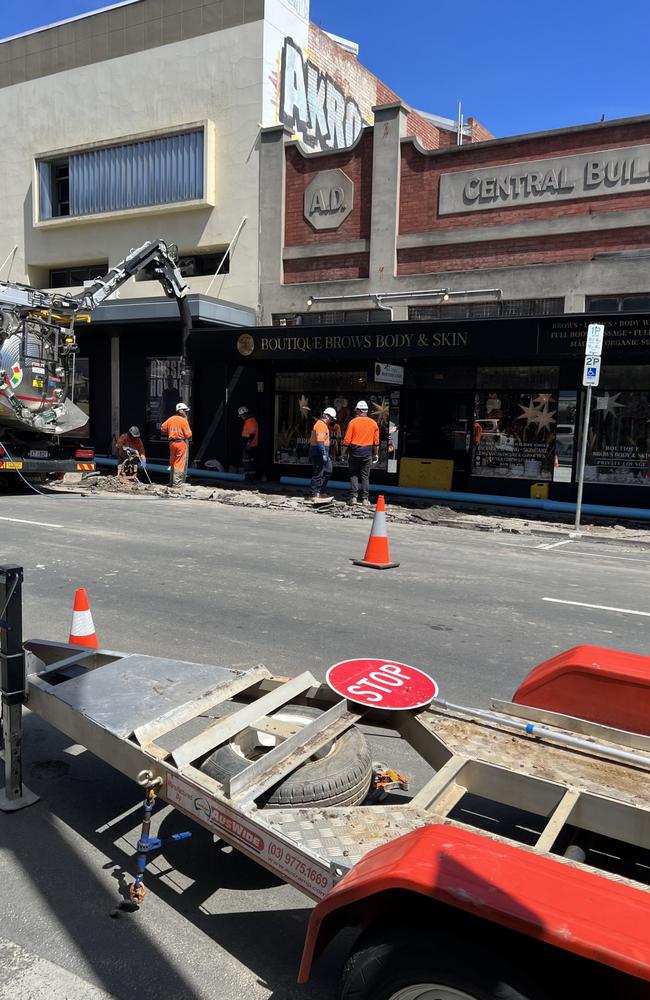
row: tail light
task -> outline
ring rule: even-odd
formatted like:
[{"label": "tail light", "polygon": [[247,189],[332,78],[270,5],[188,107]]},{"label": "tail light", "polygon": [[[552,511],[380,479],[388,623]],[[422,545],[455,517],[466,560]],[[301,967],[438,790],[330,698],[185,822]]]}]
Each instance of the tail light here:
[{"label": "tail light", "polygon": [[4,448],[1,444],[0,446],[0,457],[5,457],[6,453]]},{"label": "tail light", "polygon": [[82,461],[90,461],[94,460],[95,452],[94,454],[94,449],[86,448],[78,448],[75,452],[75,459]]}]

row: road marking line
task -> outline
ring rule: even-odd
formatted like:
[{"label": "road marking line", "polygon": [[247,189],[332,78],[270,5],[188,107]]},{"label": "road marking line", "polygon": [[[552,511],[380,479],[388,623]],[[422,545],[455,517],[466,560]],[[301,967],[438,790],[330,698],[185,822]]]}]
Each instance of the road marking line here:
[{"label": "road marking line", "polygon": [[50,528],[56,528],[60,529],[66,527],[62,525],[43,522],[39,522],[28,520],[2,516],[0,520],[37,526],[42,526]]},{"label": "road marking line", "polygon": [[574,601],[565,600],[547,597],[542,597],[543,601],[575,606],[599,610],[630,614],[640,616],[650,617],[650,612],[627,609],[617,607],[605,606]]},{"label": "road marking line", "polygon": [[569,544],[574,539],[567,539],[552,543],[543,543],[535,547],[541,549],[551,549],[563,545]]}]

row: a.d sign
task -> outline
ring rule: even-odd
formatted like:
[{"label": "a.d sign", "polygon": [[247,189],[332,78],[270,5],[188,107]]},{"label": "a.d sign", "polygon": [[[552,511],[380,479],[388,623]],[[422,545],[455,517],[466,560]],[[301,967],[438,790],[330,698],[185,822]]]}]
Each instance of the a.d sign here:
[{"label": "a.d sign", "polygon": [[304,198],[304,215],[306,219],[316,230],[337,229],[349,215],[353,208],[354,184],[341,169],[333,169],[319,172],[306,188]]}]

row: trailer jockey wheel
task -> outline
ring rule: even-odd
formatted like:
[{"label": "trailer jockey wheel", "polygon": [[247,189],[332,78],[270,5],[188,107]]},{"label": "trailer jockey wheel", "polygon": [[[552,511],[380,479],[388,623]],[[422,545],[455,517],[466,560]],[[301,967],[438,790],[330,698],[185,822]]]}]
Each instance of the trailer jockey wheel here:
[{"label": "trailer jockey wheel", "polygon": [[[340,806],[357,805],[365,799],[370,788],[372,776],[372,765],[370,752],[366,739],[358,729],[352,727],[337,738],[276,785],[264,799],[264,804],[275,807],[296,808],[309,805]],[[221,783],[233,777],[277,744],[278,738],[249,728],[205,759],[200,770]],[[311,707],[288,705],[271,715],[272,719],[298,728],[309,723],[323,713]]]},{"label": "trailer jockey wheel", "polygon": [[502,955],[483,949],[476,934],[449,937],[440,931],[440,924],[437,920],[430,933],[424,934],[416,928],[385,929],[380,933],[376,927],[363,934],[343,971],[338,1000],[553,1000],[550,993],[540,992],[538,987],[524,982],[525,978]]}]

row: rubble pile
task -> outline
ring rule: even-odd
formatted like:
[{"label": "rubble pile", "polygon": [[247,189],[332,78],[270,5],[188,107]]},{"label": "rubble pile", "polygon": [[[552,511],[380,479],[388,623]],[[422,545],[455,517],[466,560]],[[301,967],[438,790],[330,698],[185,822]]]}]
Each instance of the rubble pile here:
[{"label": "rubble pile", "polygon": [[[53,484],[52,490],[88,495],[105,495],[150,498],[169,498],[170,502],[197,500],[239,507],[288,511],[331,518],[369,520],[374,512],[374,507],[347,506],[345,491],[336,491],[331,503],[313,507],[306,492],[269,483],[263,491],[247,486],[210,486],[188,483],[173,489],[165,484],[129,480],[112,475],[100,475],[80,481],[65,481]],[[393,523],[436,525],[515,534],[541,534],[566,535],[571,529],[567,521],[547,514],[544,518],[518,517],[509,510],[488,507],[470,510],[455,509],[422,501],[396,501],[388,496],[387,518]],[[611,540],[650,544],[648,528],[641,524],[586,523],[581,527],[584,535],[601,540]]]}]

